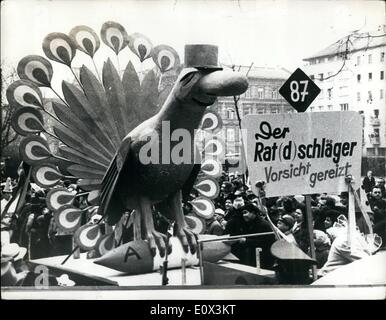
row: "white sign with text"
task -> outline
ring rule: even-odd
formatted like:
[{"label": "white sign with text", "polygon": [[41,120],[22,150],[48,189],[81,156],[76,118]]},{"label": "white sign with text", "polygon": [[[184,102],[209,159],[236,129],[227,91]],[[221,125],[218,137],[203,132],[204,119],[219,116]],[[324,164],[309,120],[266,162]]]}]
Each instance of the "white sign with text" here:
[{"label": "white sign with text", "polygon": [[349,190],[345,181],[345,176],[352,175],[356,181],[360,181],[361,175],[362,133],[362,118],[358,113],[349,111],[337,112],[295,113],[268,115],[248,115],[242,121],[243,137],[248,169],[253,191],[256,191],[255,183],[263,180],[266,184],[265,192],[267,197],[302,194],[325,193],[336,193]]}]

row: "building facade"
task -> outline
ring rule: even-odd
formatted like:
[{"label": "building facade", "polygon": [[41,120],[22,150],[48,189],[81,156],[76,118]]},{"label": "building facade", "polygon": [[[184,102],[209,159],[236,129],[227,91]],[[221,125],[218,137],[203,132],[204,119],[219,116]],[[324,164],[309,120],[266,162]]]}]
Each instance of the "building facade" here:
[{"label": "building facade", "polygon": [[375,33],[354,33],[340,40],[310,57],[303,59],[307,63],[303,69],[315,82],[322,91],[309,107],[308,112],[329,111],[356,111],[362,115],[363,123],[363,140],[362,144],[364,157],[384,157],[386,153],[386,135],[385,126],[386,122],[385,87],[385,65],[386,39],[385,32],[379,34]]},{"label": "building facade", "polygon": [[[249,84],[248,90],[243,95],[236,97],[239,113],[241,119],[247,115],[252,114],[265,114],[291,112],[296,111],[281,96],[278,91],[283,84],[291,74],[288,70],[279,67],[275,68],[261,67],[251,67],[242,66],[235,70],[247,75]],[[223,122],[223,126],[221,132],[217,134],[221,137],[225,144],[225,153],[227,158],[239,157],[242,145],[238,119],[235,107],[235,97],[219,97],[213,109],[218,112],[221,117]]]}]

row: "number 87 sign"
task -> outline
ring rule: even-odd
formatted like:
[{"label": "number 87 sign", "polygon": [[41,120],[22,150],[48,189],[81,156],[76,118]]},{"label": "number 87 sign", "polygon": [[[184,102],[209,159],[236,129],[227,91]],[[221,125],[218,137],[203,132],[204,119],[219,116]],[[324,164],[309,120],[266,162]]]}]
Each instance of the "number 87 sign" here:
[{"label": "number 87 sign", "polygon": [[289,103],[289,104],[299,112],[303,112],[307,110],[308,106],[311,104],[321,91],[319,87],[299,68],[287,79],[287,80],[279,90],[279,92]]}]

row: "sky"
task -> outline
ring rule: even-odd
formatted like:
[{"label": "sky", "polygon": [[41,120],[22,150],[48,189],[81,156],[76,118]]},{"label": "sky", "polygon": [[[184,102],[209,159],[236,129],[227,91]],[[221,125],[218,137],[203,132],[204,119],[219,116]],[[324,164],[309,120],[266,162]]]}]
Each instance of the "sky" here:
[{"label": "sky", "polygon": [[[200,43],[211,43],[219,46],[219,61],[226,64],[249,65],[253,62],[255,66],[282,66],[290,70],[304,65],[302,59],[322,49],[354,30],[370,31],[385,23],[385,5],[383,1],[294,1],[214,0],[210,1],[168,0],[159,1],[89,0],[66,1],[62,0],[6,0],[1,2],[1,58],[3,63],[16,65],[20,59],[29,54],[44,55],[41,46],[42,41],[49,32],[61,32],[68,33],[75,25],[86,25],[92,28],[99,34],[102,24],[107,21],[116,21],[123,25],[128,33],[140,32],[149,37],[154,45],[163,43],[173,46],[182,57],[185,44]],[[130,59],[129,52],[122,52],[122,59]]]}]

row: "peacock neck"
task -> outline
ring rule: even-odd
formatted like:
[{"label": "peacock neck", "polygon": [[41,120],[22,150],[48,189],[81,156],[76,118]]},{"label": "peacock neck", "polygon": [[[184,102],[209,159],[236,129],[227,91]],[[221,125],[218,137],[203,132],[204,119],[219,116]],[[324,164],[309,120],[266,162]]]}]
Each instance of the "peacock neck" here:
[{"label": "peacock neck", "polygon": [[198,127],[201,121],[206,108],[197,104],[193,101],[189,102],[181,101],[174,97],[169,98],[162,108],[159,113],[159,121],[167,121],[170,123],[170,127],[171,131],[178,129],[183,129],[187,130],[191,133],[193,138],[194,132]]}]

